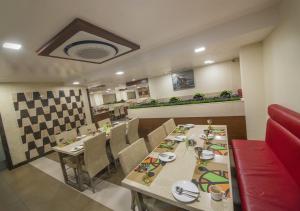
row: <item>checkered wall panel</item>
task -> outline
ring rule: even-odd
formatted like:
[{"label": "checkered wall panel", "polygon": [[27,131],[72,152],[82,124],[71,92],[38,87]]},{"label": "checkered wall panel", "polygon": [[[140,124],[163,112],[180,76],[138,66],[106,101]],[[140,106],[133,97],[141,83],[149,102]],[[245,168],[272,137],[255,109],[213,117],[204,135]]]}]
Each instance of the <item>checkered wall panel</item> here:
[{"label": "checkered wall panel", "polygon": [[17,93],[13,95],[14,107],[17,114],[17,122],[20,129],[22,143],[23,143],[27,160],[31,160],[33,158],[41,156],[50,151],[51,147],[55,145],[55,143],[52,136],[66,130],[77,128],[85,124],[85,120],[84,105],[82,99],[82,93],[81,89],[72,89],[70,90],[60,90],[41,92],[35,92]]}]

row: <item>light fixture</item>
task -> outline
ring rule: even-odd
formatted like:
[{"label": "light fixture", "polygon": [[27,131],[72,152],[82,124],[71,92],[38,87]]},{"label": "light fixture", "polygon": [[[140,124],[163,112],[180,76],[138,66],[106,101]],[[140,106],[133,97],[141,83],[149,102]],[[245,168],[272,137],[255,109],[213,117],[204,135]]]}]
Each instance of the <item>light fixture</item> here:
[{"label": "light fixture", "polygon": [[75,81],[74,80],[73,85],[79,85],[81,83],[77,81]]},{"label": "light fixture", "polygon": [[207,49],[203,46],[195,49],[194,50],[195,53],[199,53],[204,51]]},{"label": "light fixture", "polygon": [[110,91],[112,89],[108,88],[107,91]]},{"label": "light fixture", "polygon": [[207,60],[203,62],[205,63],[203,64],[212,64],[216,62],[212,60]]},{"label": "light fixture", "polygon": [[118,75],[123,75],[125,73],[123,71],[119,71],[114,74]]},{"label": "light fixture", "polygon": [[20,50],[22,46],[21,44],[15,43],[6,42],[4,43],[3,43],[2,47],[4,48],[16,50]]},{"label": "light fixture", "polygon": [[106,93],[109,93],[108,89],[107,91],[106,89]]}]

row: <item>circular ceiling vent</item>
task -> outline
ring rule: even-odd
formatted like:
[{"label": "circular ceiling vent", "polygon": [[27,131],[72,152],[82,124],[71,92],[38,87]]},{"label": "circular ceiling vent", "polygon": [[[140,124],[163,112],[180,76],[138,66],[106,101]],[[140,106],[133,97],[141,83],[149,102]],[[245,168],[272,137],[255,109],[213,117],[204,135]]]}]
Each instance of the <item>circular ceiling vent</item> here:
[{"label": "circular ceiling vent", "polygon": [[74,58],[84,60],[92,60],[107,59],[111,57],[113,57],[118,54],[118,48],[112,44],[100,41],[92,40],[81,40],[83,41],[74,42],[66,46],[64,49],[65,54],[72,58]]}]

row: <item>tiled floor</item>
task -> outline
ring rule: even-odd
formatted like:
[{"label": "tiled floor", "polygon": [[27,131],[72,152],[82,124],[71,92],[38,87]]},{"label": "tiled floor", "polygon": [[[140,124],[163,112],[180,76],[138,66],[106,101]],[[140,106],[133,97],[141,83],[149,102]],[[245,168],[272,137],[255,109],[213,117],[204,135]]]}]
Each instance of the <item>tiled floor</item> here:
[{"label": "tiled floor", "polygon": [[[98,184],[96,188],[96,193],[94,194],[88,188],[85,192],[80,192],[64,184],[60,166],[58,162],[58,156],[56,153],[52,153],[44,157],[11,171],[5,170],[0,172],[0,211],[74,211],[104,211],[111,210],[130,211],[130,191],[120,186],[124,175],[119,167],[109,178],[104,177],[104,181]],[[235,210],[241,210],[239,203],[238,197],[235,197]],[[239,195],[235,191],[237,188],[235,180],[233,182],[234,195]]]},{"label": "tiled floor", "polygon": [[0,172],[0,211],[106,211],[111,210],[81,193],[53,178],[34,167],[28,164],[11,171],[5,170]]}]

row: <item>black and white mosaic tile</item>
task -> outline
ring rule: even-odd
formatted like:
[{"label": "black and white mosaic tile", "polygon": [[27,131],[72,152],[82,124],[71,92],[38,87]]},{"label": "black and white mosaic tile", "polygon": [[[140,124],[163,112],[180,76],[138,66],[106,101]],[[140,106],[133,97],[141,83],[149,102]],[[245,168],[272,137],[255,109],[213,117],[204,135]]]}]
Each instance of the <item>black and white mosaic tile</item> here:
[{"label": "black and white mosaic tile", "polygon": [[57,90],[42,92],[33,92],[17,93],[13,95],[14,108],[17,113],[17,122],[20,129],[22,143],[24,144],[25,154],[28,161],[36,157],[40,157],[51,150],[51,146],[56,145],[52,137],[52,136],[66,130],[77,128],[85,124],[84,104],[82,98],[82,93],[81,89],[70,89],[68,90]]}]

